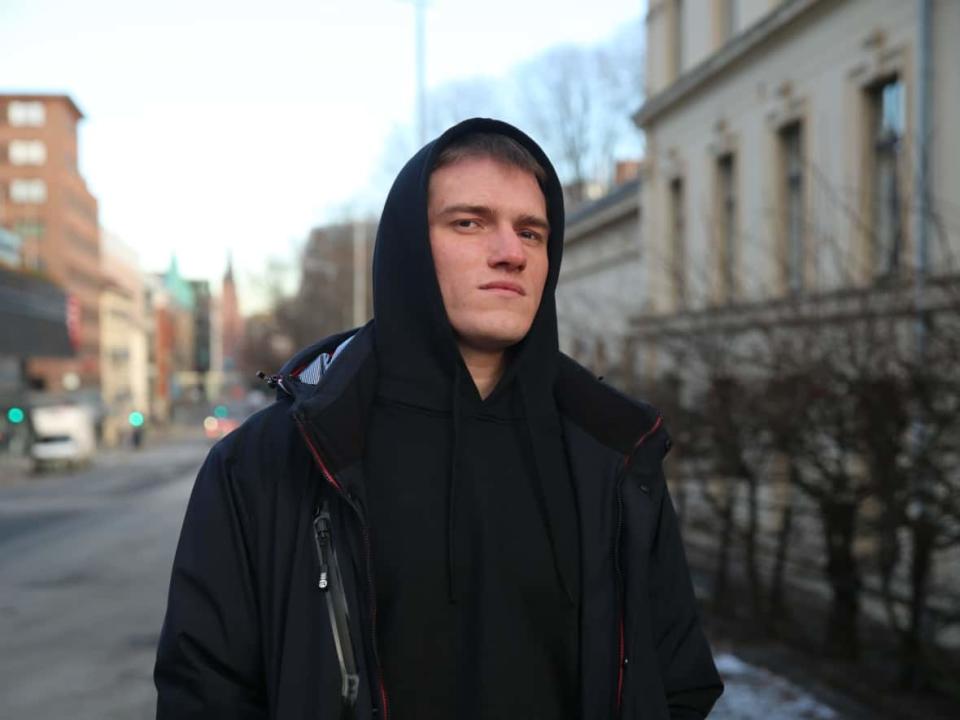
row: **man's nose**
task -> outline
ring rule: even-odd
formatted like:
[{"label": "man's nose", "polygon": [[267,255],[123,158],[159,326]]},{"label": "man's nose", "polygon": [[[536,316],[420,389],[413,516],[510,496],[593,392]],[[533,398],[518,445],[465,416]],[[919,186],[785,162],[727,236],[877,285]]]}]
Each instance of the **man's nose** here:
[{"label": "man's nose", "polygon": [[491,249],[489,257],[489,263],[491,267],[500,267],[512,270],[520,270],[525,267],[526,259],[522,241],[513,227],[497,227],[491,242]]}]

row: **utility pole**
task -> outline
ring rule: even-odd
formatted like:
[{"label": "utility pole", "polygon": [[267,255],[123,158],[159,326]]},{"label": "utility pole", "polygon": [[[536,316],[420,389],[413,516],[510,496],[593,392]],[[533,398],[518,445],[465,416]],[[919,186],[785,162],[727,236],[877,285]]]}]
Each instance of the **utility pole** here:
[{"label": "utility pole", "polygon": [[416,118],[417,132],[416,139],[420,147],[427,143],[426,96],[426,63],[425,59],[426,49],[426,9],[428,0],[409,0],[414,7],[415,41]]},{"label": "utility pole", "polygon": [[413,0],[415,8],[415,34],[416,56],[416,82],[417,104],[418,144],[422,147],[427,141],[426,116],[426,92],[425,87],[426,83],[425,76],[426,72],[425,63],[426,40],[425,36],[426,10],[426,0]]}]

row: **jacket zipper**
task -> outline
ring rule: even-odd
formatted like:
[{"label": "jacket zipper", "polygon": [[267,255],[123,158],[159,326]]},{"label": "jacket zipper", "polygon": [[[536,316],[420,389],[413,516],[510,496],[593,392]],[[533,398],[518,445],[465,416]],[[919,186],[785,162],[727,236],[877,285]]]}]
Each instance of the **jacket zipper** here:
[{"label": "jacket zipper", "polygon": [[654,424],[638,440],[631,451],[625,458],[616,483],[617,513],[617,520],[614,544],[614,556],[618,590],[618,621],[617,626],[618,642],[616,706],[616,713],[621,711],[624,676],[624,670],[629,661],[626,655],[625,638],[625,586],[620,555],[620,540],[622,532],[623,518],[623,508],[622,485],[630,466],[632,460],[636,452],[662,425],[662,416],[658,416]]},{"label": "jacket zipper", "polygon": [[295,413],[294,418],[304,440],[322,474],[327,481],[336,491],[356,515],[361,526],[365,549],[366,558],[367,580],[371,614],[370,636],[383,714],[383,720],[388,720],[389,714],[388,698],[376,643],[376,620],[377,616],[376,595],[372,569],[372,553],[369,532],[363,513],[350,496],[345,492],[340,484],[329,470],[320,453],[318,448],[311,435],[301,414]]},{"label": "jacket zipper", "polygon": [[315,548],[319,566],[318,588],[324,593],[341,673],[341,700],[346,710],[352,713],[356,705],[359,689],[359,675],[354,655],[350,629],[348,606],[337,557],[332,541],[331,520],[327,500],[321,508],[317,508],[313,522]]}]

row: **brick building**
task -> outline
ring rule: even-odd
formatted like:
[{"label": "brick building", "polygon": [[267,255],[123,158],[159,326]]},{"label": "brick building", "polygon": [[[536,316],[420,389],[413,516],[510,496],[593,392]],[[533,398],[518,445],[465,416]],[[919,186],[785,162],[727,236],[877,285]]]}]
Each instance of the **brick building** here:
[{"label": "brick building", "polygon": [[70,97],[63,95],[29,94],[0,94],[0,226],[22,238],[21,263],[25,270],[37,273],[63,288],[73,300],[78,316],[72,332],[77,355],[71,358],[38,358],[30,361],[27,368],[30,382],[35,388],[52,391],[97,388],[100,383],[100,328],[99,295],[101,283],[98,206],[79,171],[77,127],[84,115]]}]

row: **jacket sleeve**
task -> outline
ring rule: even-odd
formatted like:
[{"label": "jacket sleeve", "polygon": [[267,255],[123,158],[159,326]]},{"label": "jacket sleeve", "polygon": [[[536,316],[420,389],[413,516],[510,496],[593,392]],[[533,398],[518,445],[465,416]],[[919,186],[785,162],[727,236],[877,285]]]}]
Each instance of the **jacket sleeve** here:
[{"label": "jacket sleeve", "polygon": [[198,475],[189,501],[172,570],[167,610],[159,641],[154,677],[158,693],[157,720],[202,719],[262,720],[267,717],[258,616],[251,561],[250,524],[242,496],[234,481],[221,443],[212,449]]},{"label": "jacket sleeve", "polygon": [[710,648],[700,623],[699,614],[676,515],[666,484],[664,484],[661,503],[658,530],[652,551],[650,570],[655,644],[671,720],[701,720],[706,717],[723,691],[723,685],[715,666]]}]

